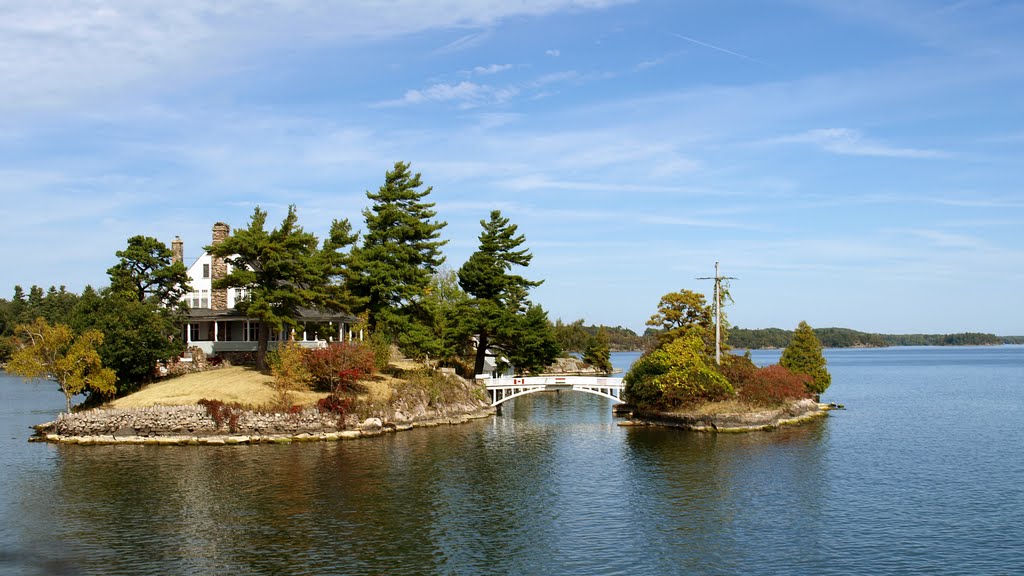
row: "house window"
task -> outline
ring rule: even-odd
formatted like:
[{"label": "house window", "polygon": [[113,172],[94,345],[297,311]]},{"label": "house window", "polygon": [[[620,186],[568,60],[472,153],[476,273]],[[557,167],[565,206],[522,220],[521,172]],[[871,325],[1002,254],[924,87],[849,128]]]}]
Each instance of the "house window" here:
[{"label": "house window", "polygon": [[200,325],[197,323],[189,323],[189,340],[194,342],[195,341],[199,341],[200,337]]},{"label": "house window", "polygon": [[218,323],[219,324],[218,335],[220,341],[231,341],[231,322],[223,321]]},{"label": "house window", "polygon": [[190,294],[191,306],[193,308],[200,308],[200,303],[199,294],[198,292],[194,292]]},{"label": "house window", "polygon": [[209,290],[201,290],[200,305],[199,307],[204,308],[210,308],[209,301]]},{"label": "house window", "polygon": [[250,322],[247,327],[247,331],[246,338],[247,341],[257,341],[259,333],[259,322]]},{"label": "house window", "polygon": [[248,296],[248,292],[246,288],[236,288],[236,302],[243,302],[247,300]]},{"label": "house window", "polygon": [[202,278],[210,278],[210,264],[203,264],[202,272],[203,274]]}]

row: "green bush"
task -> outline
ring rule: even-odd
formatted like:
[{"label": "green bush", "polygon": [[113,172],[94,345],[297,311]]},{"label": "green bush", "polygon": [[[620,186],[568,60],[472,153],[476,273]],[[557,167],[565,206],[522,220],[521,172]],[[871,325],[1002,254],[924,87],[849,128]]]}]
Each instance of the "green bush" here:
[{"label": "green bush", "polygon": [[624,377],[624,396],[627,401],[638,406],[647,407],[654,407],[660,404],[662,399],[662,391],[656,382],[656,378],[668,372],[670,368],[666,355],[660,349],[652,352],[645,354],[635,361],[629,371]]},{"label": "green bush", "polygon": [[626,397],[639,406],[669,408],[702,402],[722,400],[733,396],[735,392],[729,381],[709,363],[701,336],[694,331],[674,340],[637,361],[626,378]]},{"label": "green bush", "polygon": [[388,367],[391,357],[391,340],[382,332],[376,332],[370,335],[368,343],[373,352],[375,365],[378,371],[383,371]]}]

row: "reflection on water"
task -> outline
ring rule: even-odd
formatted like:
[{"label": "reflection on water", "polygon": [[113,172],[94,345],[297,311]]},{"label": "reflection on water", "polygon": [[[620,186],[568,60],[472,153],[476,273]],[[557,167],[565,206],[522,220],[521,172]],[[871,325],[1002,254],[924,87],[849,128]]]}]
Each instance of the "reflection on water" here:
[{"label": "reflection on water", "polygon": [[74,568],[85,574],[291,574],[488,573],[493,574],[804,573],[1006,572],[1023,563],[1020,510],[1024,508],[1024,464],[1018,454],[1024,410],[1024,354],[976,355],[971,370],[956,370],[959,360],[943,362],[943,367],[918,366],[918,351],[910,350],[911,368],[894,369],[872,354],[844,353],[833,365],[832,398],[850,407],[821,421],[765,433],[715,435],[654,428],[618,428],[606,399],[570,392],[529,395],[507,404],[502,415],[459,426],[417,430],[365,440],[335,443],[212,447],[58,446],[24,443],[25,426],[40,420],[39,395],[13,379],[0,378],[6,408],[1,507],[6,521],[0,531],[0,573],[32,573],[26,568],[53,559],[39,574]]}]

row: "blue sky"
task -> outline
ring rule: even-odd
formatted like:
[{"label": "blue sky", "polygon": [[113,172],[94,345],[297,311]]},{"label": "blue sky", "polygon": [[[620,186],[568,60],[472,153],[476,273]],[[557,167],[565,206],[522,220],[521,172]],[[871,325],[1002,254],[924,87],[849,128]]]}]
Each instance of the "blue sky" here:
[{"label": "blue sky", "polygon": [[663,293],[685,288],[708,293],[715,260],[734,280],[730,321],[743,327],[843,326],[878,332],[989,332],[1024,335],[1024,97],[1024,3],[990,1],[688,1],[543,0],[351,1],[86,1],[0,2],[0,243],[3,247],[0,289],[7,296],[14,285],[103,285],[115,253],[132,234],[184,239],[187,258],[198,256],[216,220],[243,227],[257,203],[279,220],[293,202],[305,227],[321,236],[335,217],[361,225],[366,190],[375,190],[395,160],[409,161],[429,186],[446,229],[448,265],[457,269],[475,248],[481,220],[496,208],[517,223],[535,257],[525,276],[546,280],[531,296],[557,318],[642,328]]}]

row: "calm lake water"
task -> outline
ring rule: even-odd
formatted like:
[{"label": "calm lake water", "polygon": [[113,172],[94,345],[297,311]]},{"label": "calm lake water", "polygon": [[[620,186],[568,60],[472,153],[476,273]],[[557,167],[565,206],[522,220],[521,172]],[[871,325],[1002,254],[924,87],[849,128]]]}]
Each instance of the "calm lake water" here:
[{"label": "calm lake water", "polygon": [[[52,383],[30,384],[0,374],[0,574],[867,574],[1009,574],[1024,571],[1024,347],[906,348],[826,351],[834,382],[822,400],[843,403],[848,409],[804,426],[737,436],[615,426],[608,400],[579,393],[542,394],[517,399],[499,416],[460,426],[410,431],[373,439],[336,443],[228,447],[66,446],[27,443],[28,425],[52,419],[64,402]],[[754,352],[758,364],[776,362],[779,352]],[[621,353],[613,361],[622,366],[636,357]]]}]

